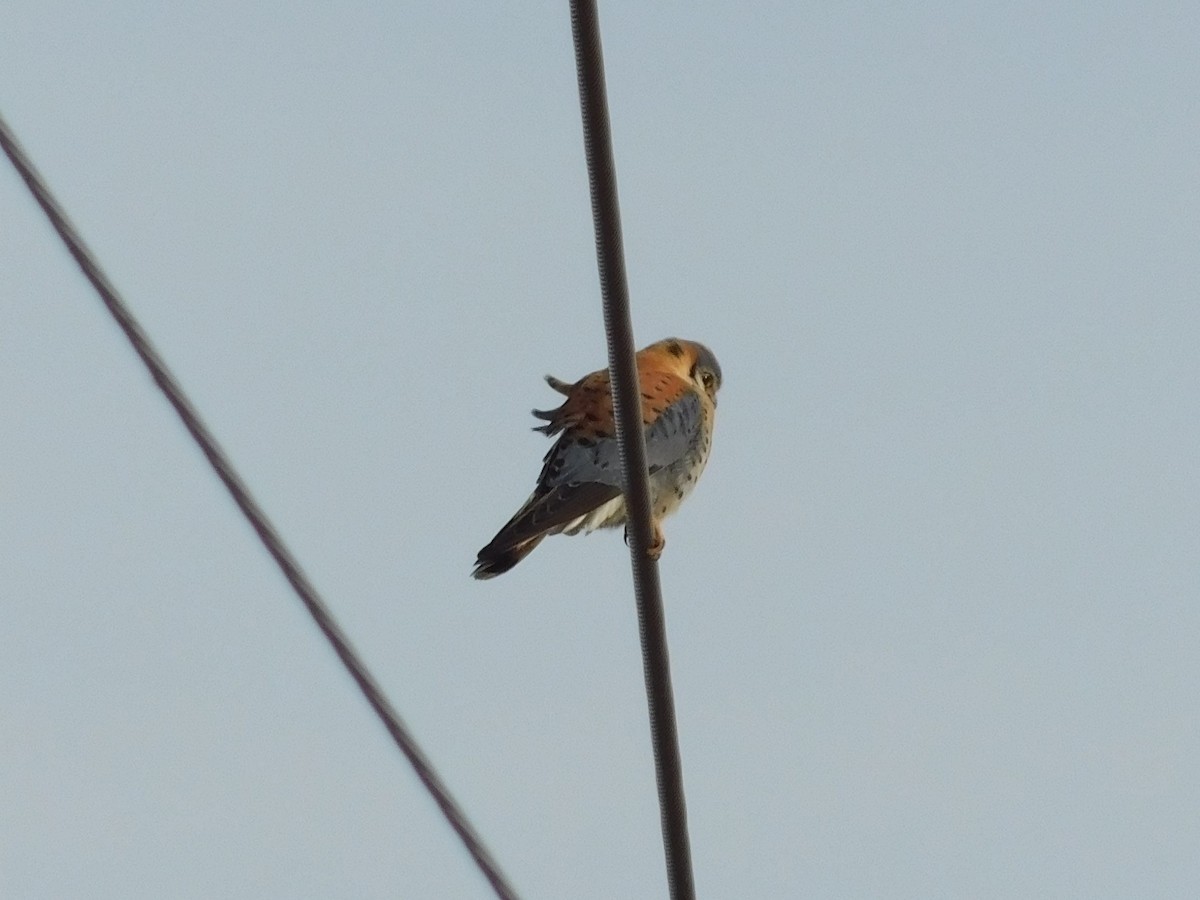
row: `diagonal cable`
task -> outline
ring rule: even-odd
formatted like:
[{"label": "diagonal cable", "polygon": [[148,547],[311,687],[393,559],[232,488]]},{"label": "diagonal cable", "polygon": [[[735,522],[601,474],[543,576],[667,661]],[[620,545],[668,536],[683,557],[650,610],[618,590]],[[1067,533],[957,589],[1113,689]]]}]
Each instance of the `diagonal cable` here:
[{"label": "diagonal cable", "polygon": [[695,893],[663,607],[657,562],[648,555],[652,540],[651,503],[624,255],[596,0],[571,0],[571,13],[585,146],[618,439],[622,463],[632,564],[669,888],[672,900],[693,900]]},{"label": "diagonal cable", "polygon": [[175,411],[317,625],[430,794],[500,900],[516,900],[517,895],[431,763],[360,658],[316,590],[222,450],[126,305],[51,193],[4,119],[0,116],[0,144],[69,251]]}]

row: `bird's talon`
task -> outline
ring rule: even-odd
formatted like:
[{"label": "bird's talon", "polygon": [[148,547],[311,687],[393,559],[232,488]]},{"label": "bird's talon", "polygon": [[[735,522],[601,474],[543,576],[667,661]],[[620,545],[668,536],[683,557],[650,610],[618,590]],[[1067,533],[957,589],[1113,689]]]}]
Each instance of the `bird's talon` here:
[{"label": "bird's talon", "polygon": [[[655,524],[652,540],[647,549],[647,556],[653,560],[657,560],[661,557],[665,544],[665,538],[660,527]],[[630,533],[628,525],[624,528],[624,541],[627,547],[630,545]]]},{"label": "bird's talon", "polygon": [[652,559],[657,561],[661,556],[665,547],[665,537],[660,527],[656,524],[654,528],[653,540],[647,549],[647,555]]}]

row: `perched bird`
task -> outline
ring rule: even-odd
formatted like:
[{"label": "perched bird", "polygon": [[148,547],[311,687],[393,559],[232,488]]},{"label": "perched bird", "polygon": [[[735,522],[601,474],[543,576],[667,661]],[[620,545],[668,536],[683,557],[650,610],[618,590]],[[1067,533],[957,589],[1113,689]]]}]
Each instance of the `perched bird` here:
[{"label": "perched bird", "polygon": [[[534,428],[549,436],[560,435],[543,460],[543,467],[532,495],[486,547],[480,550],[472,577],[486,580],[508,571],[532,551],[547,535],[562,533],[570,535],[626,524],[626,511],[608,368],[598,370],[571,384],[546,375],[547,384],[567,398],[553,410],[534,410],[532,414],[547,424]],[[717,395],[723,376],[714,354],[703,344],[669,337],[636,353],[654,525],[653,557],[658,558],[665,544],[660,521],[675,510],[691,491],[706,465],[710,450]]]}]

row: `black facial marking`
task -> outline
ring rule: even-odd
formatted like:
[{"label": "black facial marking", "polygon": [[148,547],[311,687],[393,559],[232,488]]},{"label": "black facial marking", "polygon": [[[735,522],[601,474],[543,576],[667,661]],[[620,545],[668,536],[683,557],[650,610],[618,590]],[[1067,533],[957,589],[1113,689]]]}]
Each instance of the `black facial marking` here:
[{"label": "black facial marking", "polygon": [[678,341],[671,340],[666,346],[667,351],[673,356],[677,358],[682,358],[684,354],[684,350]]}]

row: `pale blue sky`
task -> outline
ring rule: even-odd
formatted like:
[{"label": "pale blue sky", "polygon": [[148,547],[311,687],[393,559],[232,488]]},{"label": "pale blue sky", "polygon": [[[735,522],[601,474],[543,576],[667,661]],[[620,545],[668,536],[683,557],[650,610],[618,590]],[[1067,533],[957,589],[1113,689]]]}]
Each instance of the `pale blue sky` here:
[{"label": "pale blue sky", "polygon": [[[702,484],[669,528],[662,568],[698,890],[704,898],[1194,897],[1200,889],[1200,477],[1197,473],[1200,292],[1199,8],[1194,4],[612,4],[601,7],[635,325],[641,344],[672,334],[709,343],[726,373],[713,456]],[[627,550],[616,533],[548,541],[508,576],[485,584],[468,579],[475,552],[528,494],[546,446],[527,411],[553,401],[541,374],[575,378],[605,361],[567,4],[13,3],[0,10],[0,106],[526,899],[666,896]],[[0,503],[0,896],[16,898],[484,898],[490,894],[9,170],[0,175]]]}]

